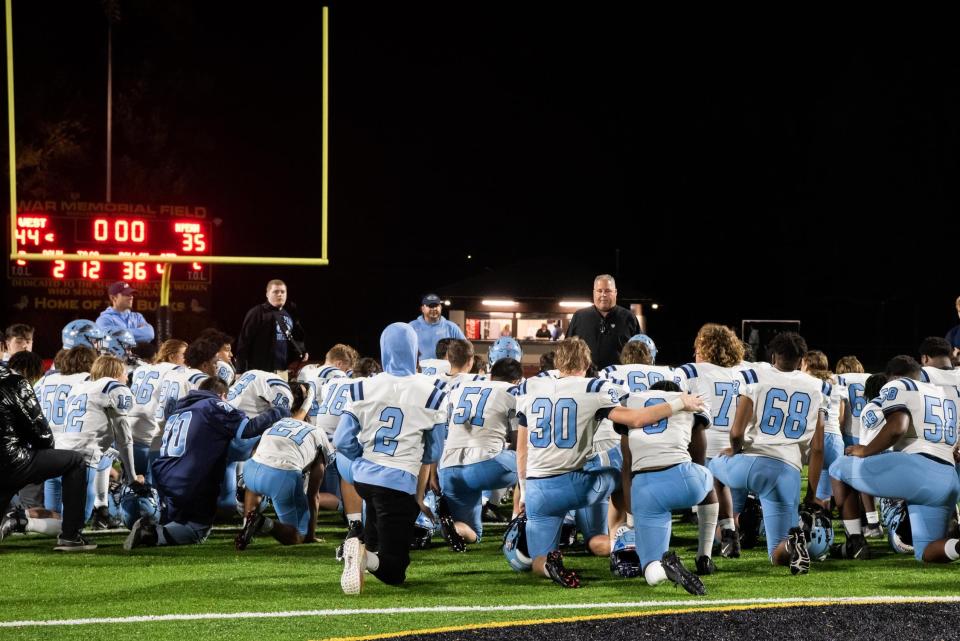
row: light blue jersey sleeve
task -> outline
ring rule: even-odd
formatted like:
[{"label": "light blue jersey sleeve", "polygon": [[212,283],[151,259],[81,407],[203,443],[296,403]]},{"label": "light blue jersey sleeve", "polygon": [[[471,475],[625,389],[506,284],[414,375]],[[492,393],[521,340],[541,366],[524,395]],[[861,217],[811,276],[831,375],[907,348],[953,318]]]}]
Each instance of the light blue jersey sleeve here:
[{"label": "light blue jersey sleeve", "polygon": [[445,437],[446,424],[437,424],[431,430],[424,432],[424,452],[421,461],[424,464],[431,464],[439,461],[442,455]]},{"label": "light blue jersey sleeve", "polygon": [[344,412],[341,416],[333,439],[335,448],[338,454],[343,456],[348,459],[353,460],[358,458],[363,454],[363,449],[357,437],[361,430],[361,426],[357,418],[352,414],[348,412]]}]

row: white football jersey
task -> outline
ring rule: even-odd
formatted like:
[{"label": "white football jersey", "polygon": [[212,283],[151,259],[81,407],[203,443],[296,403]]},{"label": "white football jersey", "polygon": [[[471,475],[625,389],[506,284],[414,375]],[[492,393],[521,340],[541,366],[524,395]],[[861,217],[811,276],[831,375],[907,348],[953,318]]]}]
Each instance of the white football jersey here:
[{"label": "white football jersey", "polygon": [[133,406],[128,414],[130,420],[132,435],[135,442],[148,445],[159,435],[159,423],[157,419],[157,409],[160,397],[161,385],[162,380],[167,373],[181,367],[165,361],[160,363],[142,365],[134,371],[130,390],[133,396]]},{"label": "white football jersey", "polygon": [[48,423],[52,432],[56,433],[63,432],[66,415],[66,408],[67,400],[71,394],[74,387],[79,384],[89,380],[89,373],[85,372],[69,375],[64,375],[54,371],[40,379],[34,387],[35,395],[40,403],[42,412]]},{"label": "white football jersey", "polygon": [[858,420],[859,430],[853,435],[859,439],[859,444],[866,446],[875,438],[885,424],[885,418],[883,410],[877,402],[878,398],[866,404],[862,409],[860,416]]},{"label": "white football jersey", "polygon": [[[313,388],[314,394],[314,400],[307,414],[307,421],[317,426],[317,417],[319,413],[319,406],[322,398],[321,389],[327,382],[334,380],[347,378],[347,374],[338,368],[331,366],[309,365],[302,367],[298,374],[297,381],[305,383]],[[332,436],[333,432],[327,430],[327,433]]]},{"label": "white football jersey", "polygon": [[423,359],[419,361],[420,373],[432,377],[441,375],[448,376],[451,368],[449,361],[445,359],[434,359]]},{"label": "white football jersey", "polygon": [[[700,421],[706,426],[710,423],[709,407],[703,413],[679,412],[654,424],[637,429],[629,429],[628,438],[632,460],[631,471],[637,471],[661,468],[692,460],[688,450],[695,422]],[[667,403],[674,398],[679,397],[680,393],[655,390],[637,393],[631,393],[626,402],[627,408],[641,408]]]},{"label": "white football jersey", "polygon": [[442,390],[443,382],[420,374],[400,377],[385,373],[381,373],[376,376],[355,382],[351,393],[353,398],[348,402],[344,411],[354,416],[362,428],[356,437],[363,448],[362,458],[375,464],[405,471],[417,477],[421,467],[424,450],[424,432],[431,430],[437,425],[446,423],[447,415],[446,393]]},{"label": "white football jersey", "polygon": [[608,365],[599,375],[631,393],[646,391],[654,384],[663,380],[672,381],[674,377],[673,368],[666,366],[635,364]]},{"label": "white football jersey", "polygon": [[620,436],[616,432],[613,422],[609,419],[605,418],[599,424],[593,438],[594,442],[593,453],[599,453],[607,451],[612,448],[620,445]]},{"label": "white football jersey", "polygon": [[509,382],[480,380],[467,382],[454,387],[448,394],[448,426],[443,455],[439,463],[440,468],[476,463],[491,459],[504,450],[509,433],[515,429],[517,398],[509,392],[514,386]]},{"label": "white football jersey", "polygon": [[329,441],[323,430],[304,422],[289,418],[283,418],[262,434],[258,447],[252,458],[256,461],[277,469],[305,472],[312,466],[318,456],[322,456],[325,461],[329,459],[332,449]]},{"label": "white football jersey", "polygon": [[801,449],[807,446],[814,434],[819,414],[827,414],[832,385],[799,371],[783,372],[773,367],[759,370],[745,370],[740,373],[745,384],[740,386],[740,393],[753,401],[753,415],[750,419],[745,433],[744,454],[763,456],[783,461],[796,468],[801,469]]},{"label": "white football jersey", "polygon": [[216,375],[229,386],[235,382],[236,373],[232,364],[226,361],[218,360],[216,366]]},{"label": "white football jersey", "polygon": [[97,464],[104,453],[113,445],[115,437],[106,413],[109,409],[118,416],[126,416],[133,404],[133,397],[129,388],[125,385],[113,379],[104,377],[95,381],[87,381],[75,385],[66,403],[66,413],[63,432],[55,435],[56,448],[82,452],[90,466]]},{"label": "white football jersey", "polygon": [[744,370],[748,369],[752,369],[756,370],[763,369],[775,369],[773,365],[766,361],[758,361],[754,362],[746,361],[741,361],[741,363],[735,367],[738,369]]},{"label": "white football jersey", "polygon": [[702,397],[709,406],[711,414],[711,425],[706,434],[707,445],[706,458],[718,457],[722,449],[730,448],[729,432],[734,420],[741,386],[745,383],[738,366],[728,368],[706,362],[700,363],[689,363],[675,369],[673,379],[683,390]]},{"label": "white football jersey", "polygon": [[446,386],[445,389],[449,392],[458,386],[473,383],[479,381],[483,381],[487,380],[487,376],[483,374],[462,373],[458,374],[445,376],[437,376],[446,382]]},{"label": "white football jersey", "polygon": [[944,369],[928,366],[921,368],[921,382],[928,383],[942,387],[955,387],[960,385],[960,369],[956,368],[950,369]]},{"label": "white football jersey", "polygon": [[893,446],[893,450],[932,456],[954,465],[953,452],[957,442],[958,401],[960,397],[956,388],[945,388],[929,383],[918,382],[907,378],[901,378],[887,383],[880,391],[880,406],[885,417],[889,418],[893,413],[904,411],[909,414],[909,425],[906,432]]},{"label": "white football jersey", "polygon": [[185,366],[181,366],[170,370],[161,378],[159,394],[155,414],[160,432],[156,440],[162,437],[162,431],[165,425],[166,417],[172,413],[178,401],[188,395],[190,391],[198,389],[200,384],[209,377],[202,371]]},{"label": "white football jersey", "polygon": [[842,436],[839,419],[840,410],[842,402],[847,399],[847,391],[845,386],[837,383],[831,382],[831,389],[829,399],[828,411],[824,419],[824,434],[829,433]]},{"label": "white football jersey", "polygon": [[229,390],[226,399],[229,404],[246,414],[248,418],[254,418],[272,407],[282,408],[294,411],[291,407],[293,397],[289,384],[281,379],[274,373],[261,370],[248,370],[236,380]]},{"label": "white football jersey", "polygon": [[336,378],[343,378],[348,375],[337,367],[328,365],[315,365],[311,364],[303,367],[298,371],[297,381],[305,383],[313,383],[318,387],[324,382]]},{"label": "white football jersey", "polygon": [[367,378],[351,379],[343,377],[331,379],[323,383],[318,392],[314,404],[316,411],[311,421],[308,415],[308,422],[321,428],[332,442],[334,435],[341,416],[348,401],[352,400],[353,384],[359,381],[369,380]]},{"label": "white football jersey", "polygon": [[622,388],[606,380],[597,378],[565,377],[558,379],[545,376],[530,379],[520,386],[517,402],[517,411],[520,425],[527,427],[529,434],[526,470],[527,478],[551,476],[581,469],[593,451],[594,437],[601,421],[607,417],[611,409],[621,405],[627,394]]},{"label": "white football jersey", "polygon": [[870,373],[846,373],[837,377],[837,383],[845,389],[845,399],[848,405],[845,423],[841,427],[842,433],[855,437],[859,437],[860,418],[865,406],[870,399],[865,399],[864,388],[865,382],[870,377]]}]

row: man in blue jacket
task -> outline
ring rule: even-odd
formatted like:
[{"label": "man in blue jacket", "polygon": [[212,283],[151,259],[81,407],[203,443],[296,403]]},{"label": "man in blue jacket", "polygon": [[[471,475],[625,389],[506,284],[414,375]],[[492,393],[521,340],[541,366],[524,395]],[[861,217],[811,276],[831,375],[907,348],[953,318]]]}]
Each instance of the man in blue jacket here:
[{"label": "man in blue jacket", "polygon": [[148,343],[154,340],[155,334],[153,326],[148,323],[142,314],[132,311],[133,296],[136,292],[125,282],[118,282],[111,285],[108,290],[111,305],[104,310],[96,320],[96,324],[107,333],[115,329],[126,329],[130,331],[137,343]]},{"label": "man in blue jacket", "polygon": [[439,358],[436,354],[436,346],[438,341],[443,338],[465,339],[463,332],[457,324],[443,317],[441,313],[442,309],[442,301],[437,294],[428,294],[421,299],[421,316],[411,322],[410,325],[416,333],[419,352],[423,359]]}]

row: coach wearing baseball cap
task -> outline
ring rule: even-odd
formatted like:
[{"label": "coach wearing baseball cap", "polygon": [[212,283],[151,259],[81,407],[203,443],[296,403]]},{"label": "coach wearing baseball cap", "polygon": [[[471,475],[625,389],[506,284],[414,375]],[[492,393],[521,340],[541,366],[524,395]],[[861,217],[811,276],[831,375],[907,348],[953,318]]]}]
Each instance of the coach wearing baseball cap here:
[{"label": "coach wearing baseball cap", "polygon": [[410,324],[416,332],[418,340],[418,347],[421,358],[436,358],[436,344],[440,339],[445,338],[465,339],[463,332],[458,325],[442,317],[441,313],[442,301],[438,295],[432,293],[424,296],[421,301],[421,316],[414,320]]},{"label": "coach wearing baseball cap", "polygon": [[148,343],[154,340],[155,334],[154,327],[147,322],[142,314],[132,311],[133,295],[137,292],[125,282],[116,282],[109,287],[108,294],[111,305],[104,310],[96,320],[96,324],[106,332],[117,329],[126,329],[130,331],[137,343]]}]

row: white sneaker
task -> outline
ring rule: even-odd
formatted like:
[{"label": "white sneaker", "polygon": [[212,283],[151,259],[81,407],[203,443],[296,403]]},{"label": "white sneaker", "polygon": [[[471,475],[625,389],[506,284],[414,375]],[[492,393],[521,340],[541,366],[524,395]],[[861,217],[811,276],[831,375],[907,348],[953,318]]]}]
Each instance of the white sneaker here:
[{"label": "white sneaker", "polygon": [[351,537],[344,542],[343,556],[344,566],[341,576],[341,587],[344,593],[350,595],[356,595],[361,593],[363,586],[366,567],[366,547],[357,537]]}]

